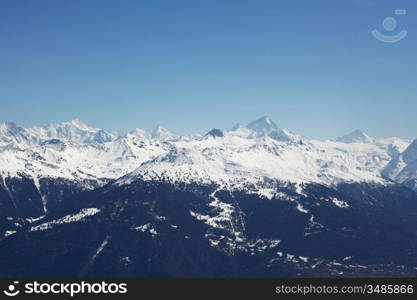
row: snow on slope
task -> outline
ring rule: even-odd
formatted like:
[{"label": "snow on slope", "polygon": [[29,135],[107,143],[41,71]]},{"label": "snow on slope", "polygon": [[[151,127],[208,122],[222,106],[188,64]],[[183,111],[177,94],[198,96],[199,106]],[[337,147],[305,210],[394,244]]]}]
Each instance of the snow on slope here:
[{"label": "snow on slope", "polygon": [[24,128],[19,126],[12,122],[7,122],[0,125],[0,150],[14,147],[19,148],[26,148],[40,141],[35,136],[31,135],[29,131]]},{"label": "snow on slope", "polygon": [[382,173],[386,176],[399,183],[403,183],[412,188],[417,190],[417,139],[412,143],[398,156],[393,158],[387,166],[383,169]]},{"label": "snow on slope", "polygon": [[313,182],[330,185],[340,182],[370,182],[387,183],[380,174],[380,170],[392,159],[385,149],[373,144],[356,143],[350,144],[328,141],[324,142],[312,140],[304,141],[282,141],[266,136],[259,138],[245,138],[231,132],[223,132],[223,136],[206,135],[202,138],[187,142],[179,141],[173,142],[171,151],[143,164],[133,172],[117,181],[121,185],[131,183],[139,177],[145,179],[162,179],[171,181],[211,183],[215,182],[230,186],[242,184],[262,182],[266,178],[299,183],[304,182]]},{"label": "snow on slope", "polygon": [[6,150],[0,153],[0,162],[1,168],[0,173],[6,176],[17,177],[23,173],[33,178],[38,177],[64,178],[77,181],[83,180],[108,179],[116,179],[137,167],[141,163],[163,153],[164,149],[159,145],[150,140],[140,140],[132,138],[126,138],[97,145],[77,144],[70,142],[62,143],[61,148],[57,148],[55,144],[48,144],[23,150]]},{"label": "snow on slope", "polygon": [[174,135],[167,129],[159,125],[158,125],[151,133],[152,138],[156,139],[165,140],[169,140],[174,138]]},{"label": "snow on slope", "polygon": [[100,212],[100,209],[96,208],[84,208],[79,212],[75,214],[67,215],[59,219],[44,223],[41,224],[36,226],[31,227],[29,231],[31,232],[36,231],[41,231],[50,229],[57,225],[65,224],[83,221],[86,217],[92,216]]},{"label": "snow on slope", "polygon": [[74,120],[69,122],[25,129],[11,123],[1,125],[0,139],[9,145],[0,149],[0,177],[18,177],[24,174],[35,179],[44,177],[63,178],[79,182],[85,180],[116,179],[135,169],[140,164],[165,152],[167,147],[164,143],[141,136],[130,134],[120,137],[109,134],[100,129],[93,128],[78,120]]},{"label": "snow on slope", "polygon": [[389,138],[376,139],[376,144],[381,146],[387,148],[390,153],[394,156],[401,153],[406,150],[406,149],[411,143],[411,141],[409,140],[393,137]]},{"label": "snow on slope", "polygon": [[124,184],[134,181],[138,177],[149,179],[166,179],[172,181],[195,182],[216,182],[226,185],[234,185],[263,182],[265,178],[294,182],[313,182],[325,184],[333,184],[344,181],[352,182],[369,181],[382,183],[386,182],[379,173],[393,157],[397,157],[407,143],[399,139],[376,140],[361,132],[356,132],[343,142],[321,141],[305,139],[279,127],[266,116],[248,124],[246,127],[238,126],[229,131],[213,130],[205,136],[174,137],[168,130],[159,126],[152,132],[137,129],[123,136],[116,136],[97,128],[90,127],[78,119],[62,123],[26,129],[10,123],[0,125],[0,177],[27,175],[35,179],[44,177],[63,178],[78,181],[86,180],[119,179],[118,184]]},{"label": "snow on slope", "polygon": [[358,129],[348,134],[337,139],[336,140],[336,141],[346,143],[373,143],[376,141],[375,140],[362,131]]},{"label": "snow on slope", "polygon": [[77,143],[99,143],[108,142],[114,140],[117,136],[101,129],[91,127],[78,119],[75,119],[70,121],[58,124],[50,124],[44,127],[39,127],[35,126],[28,129],[28,131],[31,135],[36,136],[39,140],[58,139],[64,141],[71,141]]},{"label": "snow on slope", "polygon": [[0,148],[11,148],[24,149],[38,144],[44,141],[52,139],[57,139],[63,141],[70,141],[76,143],[99,143],[108,142],[116,139],[117,136],[101,129],[91,127],[84,123],[79,119],[75,119],[70,121],[57,124],[50,124],[43,127],[36,126],[29,128],[23,128],[11,122],[0,124]]},{"label": "snow on slope", "polygon": [[383,148],[387,150],[393,157],[400,154],[402,152],[409,146],[411,141],[394,137],[388,138],[381,138],[379,139],[373,138],[368,135],[358,128],[357,130],[336,139],[336,142],[348,143],[349,144],[356,143],[369,144],[373,144]]}]

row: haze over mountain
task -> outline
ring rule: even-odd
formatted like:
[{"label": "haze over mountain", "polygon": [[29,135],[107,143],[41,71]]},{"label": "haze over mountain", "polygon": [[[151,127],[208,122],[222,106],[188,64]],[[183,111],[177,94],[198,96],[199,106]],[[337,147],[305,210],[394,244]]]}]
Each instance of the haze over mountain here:
[{"label": "haze over mountain", "polygon": [[358,129],[342,137],[336,139],[336,141],[338,141],[346,143],[372,143],[375,141],[365,133],[359,129]]}]

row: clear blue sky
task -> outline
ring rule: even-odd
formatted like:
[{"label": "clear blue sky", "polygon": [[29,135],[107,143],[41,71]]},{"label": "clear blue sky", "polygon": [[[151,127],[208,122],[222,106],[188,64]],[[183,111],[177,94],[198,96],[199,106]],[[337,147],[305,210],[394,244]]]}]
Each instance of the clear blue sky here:
[{"label": "clear blue sky", "polygon": [[[280,126],[313,138],[333,138],[360,127],[373,136],[417,137],[417,2],[413,0],[284,0],[174,0],[122,0],[70,0],[33,1],[1,0],[0,5],[0,122],[13,121],[25,126],[59,122],[77,117],[94,126],[123,132],[138,127],[149,129],[159,123],[177,133],[202,133],[214,127],[227,129],[239,122],[244,124],[266,114]],[[390,44],[379,42],[369,33],[376,28],[383,33],[395,34],[405,28],[410,34],[401,42]],[[390,33],[383,30],[382,21],[392,15],[398,22],[398,28]],[[395,16],[394,9],[407,9],[407,16]]]}]

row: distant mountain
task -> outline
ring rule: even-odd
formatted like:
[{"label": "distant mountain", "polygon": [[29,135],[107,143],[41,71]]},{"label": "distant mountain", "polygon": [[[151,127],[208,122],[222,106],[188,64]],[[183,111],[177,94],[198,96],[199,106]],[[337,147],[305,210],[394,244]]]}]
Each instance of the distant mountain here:
[{"label": "distant mountain", "polygon": [[[305,182],[314,182],[329,185],[341,182],[372,182],[387,183],[379,171],[392,159],[386,148],[375,145],[369,145],[365,147],[361,144],[355,144],[343,146],[338,143],[308,140],[296,142],[292,140],[279,140],[263,135],[259,138],[243,137],[232,132],[225,132],[215,129],[208,133],[205,137],[188,142],[178,141],[171,141],[169,151],[141,165],[134,171],[121,178],[119,182],[133,182],[136,178],[163,179],[172,182],[180,181],[190,183],[221,183],[227,185],[231,188],[235,187],[240,188],[248,184],[262,185],[264,178],[300,183]],[[348,166],[345,161],[349,161]]]},{"label": "distant mountain", "polygon": [[371,137],[365,133],[361,130],[358,129],[344,136],[337,138],[336,141],[339,142],[350,144],[354,143],[371,144],[377,145],[381,147],[385,148],[390,152],[391,156],[395,156],[404,151],[409,145],[411,141],[404,139],[395,137],[387,138],[375,138]]},{"label": "distant mountain", "polygon": [[224,137],[224,134],[222,130],[218,129],[213,129],[209,131],[206,135],[206,136],[217,137]]},{"label": "distant mountain", "polygon": [[152,139],[153,138],[163,140],[168,140],[174,138],[174,135],[167,129],[159,125],[151,132]]},{"label": "distant mountain", "polygon": [[279,128],[269,117],[265,116],[248,124],[246,128],[251,130],[252,132],[249,137],[252,138],[258,138],[267,136],[277,140],[284,141],[291,141],[296,139],[296,136],[288,131]]},{"label": "distant mountain", "polygon": [[30,131],[12,122],[7,122],[0,125],[0,148],[20,148],[18,147],[24,148],[36,143],[40,141],[38,138],[30,133]]},{"label": "distant mountain", "polygon": [[44,127],[38,127],[36,126],[28,129],[28,131],[31,135],[36,136],[39,140],[54,139],[59,139],[65,141],[69,141],[77,143],[101,143],[108,142],[113,140],[118,137],[104,130],[91,127],[86,124],[79,119],[75,119],[68,122],[61,123],[57,124],[50,124]]},{"label": "distant mountain", "polygon": [[346,143],[373,143],[376,141],[375,140],[359,129],[356,130],[346,135],[336,139],[336,141]]},{"label": "distant mountain", "polygon": [[4,215],[3,211],[0,225],[4,232],[0,242],[2,261],[0,276],[52,277],[56,276],[179,277],[298,277],[414,277],[417,266],[417,217],[409,212],[417,210],[417,194],[404,187],[393,185],[346,183],[328,187],[313,183],[297,185],[273,181],[265,182],[274,192],[268,199],[249,186],[242,190],[233,190],[219,184],[197,184],[171,183],[161,180],[137,180],[126,185],[112,184],[87,192],[81,192],[67,198],[44,216],[20,219],[13,215]]},{"label": "distant mountain", "polygon": [[151,136],[151,135],[148,131],[138,128],[133,130],[128,133],[130,135],[132,135],[136,137],[146,138],[150,138]]},{"label": "distant mountain", "polygon": [[[176,138],[169,130],[160,126],[149,132],[138,128],[123,136],[117,136],[101,129],[92,127],[77,119],[63,123],[25,129],[13,123],[2,124],[0,129],[3,152],[0,152],[1,173],[5,176],[18,176],[23,173],[31,178],[63,178],[67,180],[98,180],[102,182],[120,178],[137,169],[134,173],[142,173],[157,176],[167,176],[172,180],[187,178],[187,182],[194,181],[256,182],[266,178],[270,178],[295,182],[315,182],[325,184],[331,184],[342,181],[364,181],[385,182],[380,172],[390,160],[401,153],[401,144],[398,139],[385,140],[381,142],[371,138],[361,131],[356,131],[340,139],[351,145],[342,146],[338,143],[326,142],[303,139],[287,130],[280,129],[269,117],[263,117],[250,123],[246,127],[237,126],[228,132],[217,129],[210,131],[207,136],[217,137],[217,141],[207,140],[205,136],[183,137]],[[16,152],[14,146],[21,151]],[[347,159],[351,165],[346,164]],[[167,142],[162,144],[157,141]]]},{"label": "distant mountain", "polygon": [[[19,185],[25,186],[25,190],[30,189],[34,191],[21,197],[21,202],[35,202],[35,194],[42,204],[41,210],[47,210],[50,205],[55,205],[54,201],[62,199],[65,194],[93,189],[103,185],[132,171],[143,162],[153,158],[168,150],[153,139],[131,135],[117,136],[100,129],[91,127],[78,120],[56,124],[52,124],[42,127],[22,128],[13,123],[0,124],[0,140],[2,144],[0,148],[0,179],[11,203],[16,196],[12,191],[16,190],[18,195]],[[37,216],[39,210],[34,210],[34,215],[30,214],[28,216]],[[61,189],[61,195],[56,194],[57,189]]]},{"label": "distant mountain", "polygon": [[416,139],[399,155],[392,160],[382,171],[383,174],[388,177],[395,181],[403,184],[413,189],[417,190],[417,139]]},{"label": "distant mountain", "polygon": [[115,140],[117,136],[104,130],[90,127],[78,119],[75,119],[67,122],[56,124],[51,124],[41,127],[36,126],[29,128],[23,128],[12,122],[0,124],[0,147],[4,147],[24,149],[41,143],[47,140],[54,139],[76,143],[88,144],[97,143],[103,143]]},{"label": "distant mountain", "polygon": [[0,276],[199,276],[396,276],[414,276],[417,269],[417,192],[417,140],[412,143],[398,138],[375,139],[358,130],[335,141],[321,141],[304,138],[280,128],[267,116],[243,126],[237,125],[230,130],[212,129],[206,135],[176,136],[160,125],[150,132],[138,128],[124,135],[113,134],[101,129],[92,127],[78,120],[38,127],[24,128],[12,123],[0,124],[0,250],[2,261]]}]

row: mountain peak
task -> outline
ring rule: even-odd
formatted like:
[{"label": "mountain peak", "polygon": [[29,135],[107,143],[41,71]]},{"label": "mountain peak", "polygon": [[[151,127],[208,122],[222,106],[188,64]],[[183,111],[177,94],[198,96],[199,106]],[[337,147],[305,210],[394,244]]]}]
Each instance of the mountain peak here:
[{"label": "mountain peak", "polygon": [[169,130],[165,128],[160,125],[159,125],[154,129],[152,130],[151,134],[153,138],[161,139],[165,140],[170,139],[174,136],[173,135]]},{"label": "mountain peak", "polygon": [[246,128],[254,132],[250,137],[255,138],[263,137],[267,136],[273,139],[286,142],[291,141],[298,138],[293,134],[286,130],[279,128],[268,116],[264,116],[248,124]]},{"label": "mountain peak", "polygon": [[84,131],[95,132],[98,130],[88,125],[79,119],[77,118],[76,118],[68,122],[71,124],[71,125],[79,129]]},{"label": "mountain peak", "polygon": [[359,135],[366,136],[366,133],[364,132],[360,129],[358,129],[354,130],[351,134],[354,134]]},{"label": "mountain peak", "polygon": [[268,117],[266,116],[264,116],[248,124],[246,127],[256,132],[264,132],[262,133],[268,132],[273,130],[277,130],[279,129],[277,125]]},{"label": "mountain peak", "polygon": [[206,135],[206,136],[219,137],[223,137],[224,135],[223,131],[219,129],[213,129],[209,131]]},{"label": "mountain peak", "polygon": [[359,129],[357,129],[352,132],[348,134],[343,136],[336,139],[336,141],[346,143],[373,143],[374,141],[375,140],[366,134],[366,133]]},{"label": "mountain peak", "polygon": [[9,122],[0,123],[0,130],[4,131],[9,130],[16,128],[20,128],[19,127],[16,123],[12,122],[7,121]]},{"label": "mountain peak", "polygon": [[71,141],[79,143],[96,143],[107,142],[111,140],[117,136],[112,134],[111,134],[102,129],[92,127],[86,124],[79,119],[75,119],[61,123],[52,123],[45,126],[41,127],[36,126],[29,128],[29,131],[40,140],[58,139],[64,141]]},{"label": "mountain peak", "polygon": [[230,131],[235,131],[243,127],[240,123],[238,123],[236,124],[230,128]]}]

